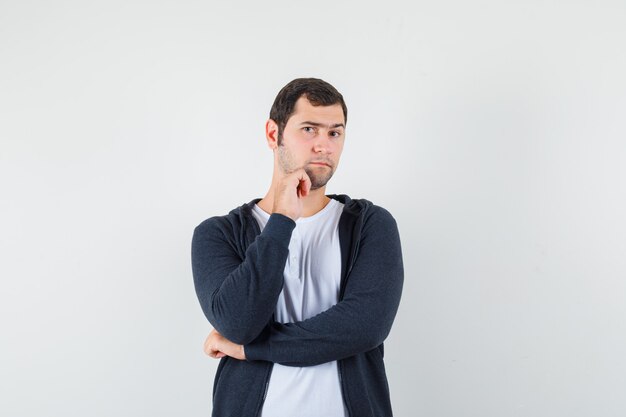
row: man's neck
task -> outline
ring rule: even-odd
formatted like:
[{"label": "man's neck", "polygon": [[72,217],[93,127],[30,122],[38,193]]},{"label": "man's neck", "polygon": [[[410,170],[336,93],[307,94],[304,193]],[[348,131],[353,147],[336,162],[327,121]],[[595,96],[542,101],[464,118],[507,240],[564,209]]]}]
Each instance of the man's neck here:
[{"label": "man's neck", "polygon": [[[325,187],[310,191],[308,196],[302,198],[302,213],[301,217],[309,217],[315,214],[324,208],[329,203],[331,199],[325,195],[325,191],[326,187]],[[274,196],[274,190],[272,186],[263,199],[257,203],[262,210],[270,214],[273,212]]]}]

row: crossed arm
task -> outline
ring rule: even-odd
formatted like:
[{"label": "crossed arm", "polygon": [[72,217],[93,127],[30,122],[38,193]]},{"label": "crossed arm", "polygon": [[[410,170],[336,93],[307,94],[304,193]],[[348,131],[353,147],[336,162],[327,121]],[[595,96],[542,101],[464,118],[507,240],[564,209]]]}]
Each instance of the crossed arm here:
[{"label": "crossed arm", "polygon": [[261,234],[257,236],[244,253],[239,253],[237,248],[241,247],[238,240],[252,237],[234,234],[230,218],[217,217],[206,220],[195,229],[192,241],[192,268],[196,293],[206,317],[216,330],[230,341],[239,344],[245,344],[254,340],[270,320],[283,285],[283,273],[288,253],[288,245],[296,222],[280,214],[272,214]]},{"label": "crossed arm", "polygon": [[[230,338],[216,326],[205,342],[205,352],[215,358],[227,356],[242,360],[263,360],[291,366],[310,366],[341,359],[370,350],[381,344],[388,335],[399,304],[403,281],[403,268],[400,241],[395,221],[387,211],[380,208],[366,220],[361,236],[357,257],[348,277],[343,299],[329,309],[309,319],[293,323],[281,323],[273,322],[267,325],[272,313],[266,318],[264,326],[253,339],[236,341]],[[271,310],[275,309],[276,299],[271,304]]]}]

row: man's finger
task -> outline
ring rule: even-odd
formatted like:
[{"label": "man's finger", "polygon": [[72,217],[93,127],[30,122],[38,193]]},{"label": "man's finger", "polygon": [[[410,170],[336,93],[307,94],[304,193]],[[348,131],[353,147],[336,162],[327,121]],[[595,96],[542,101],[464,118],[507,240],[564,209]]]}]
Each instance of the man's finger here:
[{"label": "man's finger", "polygon": [[221,351],[214,348],[212,348],[207,352],[208,356],[209,356],[216,359],[222,358],[227,355]]},{"label": "man's finger", "polygon": [[204,346],[205,351],[207,350],[211,342],[211,334],[209,334],[205,339],[203,346]]},{"label": "man's finger", "polygon": [[207,355],[211,356],[211,352],[214,350],[213,347],[215,340],[215,333],[218,333],[213,329],[206,338],[204,344],[204,351]]},{"label": "man's finger", "polygon": [[304,169],[300,169],[299,172],[298,178],[299,182],[298,187],[298,196],[301,197],[306,197],[309,193],[311,186],[311,182],[310,178]]}]

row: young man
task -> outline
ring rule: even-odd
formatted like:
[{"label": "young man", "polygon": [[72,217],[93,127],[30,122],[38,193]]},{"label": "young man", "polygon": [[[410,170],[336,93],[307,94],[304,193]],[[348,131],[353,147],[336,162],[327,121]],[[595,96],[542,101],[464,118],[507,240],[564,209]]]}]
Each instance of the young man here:
[{"label": "young man", "polygon": [[389,333],[400,301],[403,279],[403,268],[400,241],[395,221],[388,211],[363,199],[351,199],[345,195],[325,195],[326,185],[337,168],[344,143],[347,117],[347,109],[342,96],[333,86],[319,79],[294,79],[281,90],[274,101],[266,127],[267,144],[274,154],[273,181],[264,198],[256,199],[233,210],[229,214],[204,220],[195,230],[192,242],[192,265],[196,292],[204,313],[214,328],[205,341],[205,353],[214,358],[220,358],[213,389],[213,417],[384,417],[393,415],[383,361],[383,342]]}]

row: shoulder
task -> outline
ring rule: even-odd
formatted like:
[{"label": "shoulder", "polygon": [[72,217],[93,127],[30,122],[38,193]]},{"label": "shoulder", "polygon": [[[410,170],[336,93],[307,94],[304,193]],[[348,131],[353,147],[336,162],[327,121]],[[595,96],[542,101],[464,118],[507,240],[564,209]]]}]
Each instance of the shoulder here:
[{"label": "shoulder", "polygon": [[241,256],[241,236],[243,229],[238,215],[233,211],[226,215],[213,216],[203,221],[195,227],[191,241],[192,257],[199,260],[206,259],[214,259],[226,255],[231,256],[237,254]]},{"label": "shoulder", "polygon": [[367,199],[362,198],[360,199],[352,199],[349,204],[352,206],[352,210],[355,210],[359,212],[359,216],[362,217],[364,224],[370,223],[375,222],[373,223],[391,224],[395,225],[396,223],[395,219],[388,209],[378,205]]},{"label": "shoulder", "polygon": [[344,194],[330,194],[329,197],[338,201],[344,205],[344,212],[368,219],[372,217],[376,219],[380,218],[393,219],[393,217],[389,211],[367,199],[363,198],[351,198]]},{"label": "shoulder", "polygon": [[233,221],[232,214],[227,215],[213,216],[203,221],[194,228],[194,234],[198,234],[213,233],[221,231],[224,232],[232,229]]},{"label": "shoulder", "polygon": [[372,217],[378,220],[389,221],[395,221],[395,220],[392,214],[385,208],[381,206],[372,203],[368,211],[369,213],[368,212],[369,217]]},{"label": "shoulder", "polygon": [[350,198],[348,195],[330,195],[330,197],[338,200],[344,204],[344,213],[354,220],[358,228],[361,228],[363,237],[372,234],[377,236],[382,235],[397,235],[397,224],[395,219],[389,210],[364,198]]},{"label": "shoulder", "polygon": [[230,241],[240,234],[243,228],[243,224],[245,221],[243,218],[247,209],[249,210],[248,204],[245,204],[230,211],[229,214],[213,216],[203,221],[195,227],[193,237],[194,240],[203,240],[207,239],[216,240],[225,240]]},{"label": "shoulder", "polygon": [[398,238],[398,229],[396,220],[388,210],[378,205],[372,203],[364,215],[363,222],[363,237],[375,235],[377,238],[388,239],[392,239],[394,240]]}]

